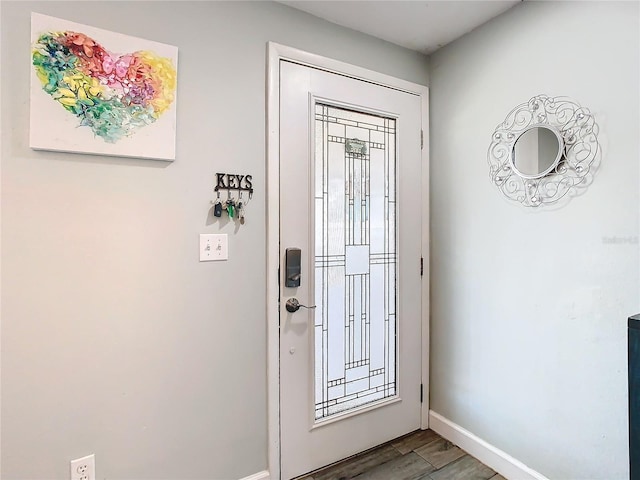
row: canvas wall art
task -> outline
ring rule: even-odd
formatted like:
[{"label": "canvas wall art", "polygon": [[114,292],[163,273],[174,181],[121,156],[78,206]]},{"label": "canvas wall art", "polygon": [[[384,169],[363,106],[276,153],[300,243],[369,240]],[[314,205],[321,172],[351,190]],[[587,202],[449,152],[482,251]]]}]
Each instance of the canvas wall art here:
[{"label": "canvas wall art", "polygon": [[175,159],[176,130],[177,47],[92,27],[32,12],[31,21],[32,46],[31,55],[30,148],[81,153],[159,159],[169,161]]}]

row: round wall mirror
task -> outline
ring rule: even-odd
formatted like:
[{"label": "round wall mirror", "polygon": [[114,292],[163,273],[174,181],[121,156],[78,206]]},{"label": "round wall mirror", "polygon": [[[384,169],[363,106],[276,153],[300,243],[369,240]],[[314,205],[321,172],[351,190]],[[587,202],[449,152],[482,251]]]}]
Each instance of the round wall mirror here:
[{"label": "round wall mirror", "polygon": [[513,146],[511,157],[512,166],[517,174],[525,178],[539,178],[545,176],[557,166],[562,157],[564,148],[562,137],[557,130],[546,126],[532,126],[521,133],[517,138]]},{"label": "round wall mirror", "polygon": [[589,110],[566,97],[550,97],[546,95],[537,95],[525,103],[517,105],[494,130],[487,155],[490,179],[507,198],[528,207],[538,207],[555,203],[571,192],[577,194],[589,185],[589,179],[594,172],[600,158],[600,149],[598,141],[598,126]]}]

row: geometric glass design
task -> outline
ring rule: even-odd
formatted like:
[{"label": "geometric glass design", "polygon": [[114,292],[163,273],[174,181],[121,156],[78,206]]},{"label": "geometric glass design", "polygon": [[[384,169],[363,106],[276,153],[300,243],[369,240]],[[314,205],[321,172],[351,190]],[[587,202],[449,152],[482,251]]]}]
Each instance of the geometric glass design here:
[{"label": "geometric glass design", "polygon": [[315,210],[315,321],[314,325],[315,419],[322,420],[397,395],[396,357],[397,300],[396,283],[396,119],[316,103],[315,108],[315,169],[314,174]]},{"label": "geometric glass design", "polygon": [[365,274],[369,273],[369,268],[370,252],[369,245],[347,245],[345,254],[346,269],[345,273],[348,275],[359,274]]}]

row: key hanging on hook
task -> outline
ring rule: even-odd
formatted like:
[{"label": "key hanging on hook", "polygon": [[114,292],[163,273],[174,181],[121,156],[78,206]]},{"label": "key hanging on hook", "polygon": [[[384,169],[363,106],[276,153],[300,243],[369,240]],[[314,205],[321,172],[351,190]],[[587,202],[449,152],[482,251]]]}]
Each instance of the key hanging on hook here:
[{"label": "key hanging on hook", "polygon": [[235,214],[235,202],[233,198],[230,198],[226,203],[227,215],[228,213],[229,218],[233,218]]},{"label": "key hanging on hook", "polygon": [[218,190],[216,200],[214,204],[214,216],[217,217],[221,217],[222,213],[222,204],[220,200],[220,193]]},{"label": "key hanging on hook", "polygon": [[244,213],[245,209],[245,205],[242,201],[238,203],[237,211],[239,220],[241,225],[244,225],[245,221],[245,217]]}]

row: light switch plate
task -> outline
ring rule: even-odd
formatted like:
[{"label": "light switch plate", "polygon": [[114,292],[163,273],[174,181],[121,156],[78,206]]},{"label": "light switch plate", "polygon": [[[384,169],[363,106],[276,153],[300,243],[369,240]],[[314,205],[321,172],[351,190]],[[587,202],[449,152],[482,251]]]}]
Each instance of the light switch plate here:
[{"label": "light switch plate", "polygon": [[211,261],[220,261],[228,259],[228,234],[200,234],[200,262]]}]

